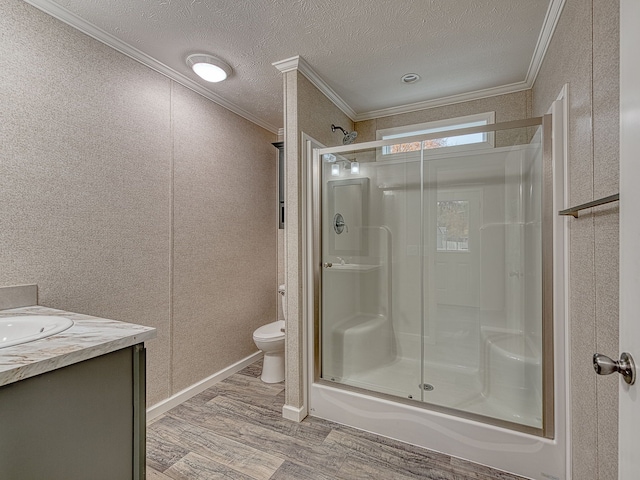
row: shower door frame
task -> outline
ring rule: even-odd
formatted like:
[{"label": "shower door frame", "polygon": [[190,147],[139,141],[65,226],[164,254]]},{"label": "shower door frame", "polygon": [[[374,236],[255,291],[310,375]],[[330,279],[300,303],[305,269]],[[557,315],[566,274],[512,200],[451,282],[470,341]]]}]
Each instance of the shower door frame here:
[{"label": "shower door frame", "polygon": [[[543,276],[551,276],[555,282],[552,289],[548,282],[543,293],[546,300],[545,314],[554,313],[553,331],[545,330],[545,347],[554,360],[546,363],[546,369],[555,369],[553,381],[544,388],[553,389],[553,395],[545,397],[553,406],[553,424],[545,426],[555,432],[554,439],[536,436],[456,416],[447,415],[428,407],[417,407],[415,402],[407,402],[400,398],[327,382],[320,379],[319,336],[321,279],[320,234],[321,225],[319,188],[322,180],[320,173],[320,152],[307,142],[302,142],[307,154],[303,178],[305,210],[304,223],[304,244],[305,298],[304,321],[306,329],[304,363],[305,405],[309,414],[440,452],[539,480],[551,478],[562,480],[571,478],[571,440],[569,367],[570,363],[568,322],[569,308],[567,296],[569,276],[568,255],[568,226],[565,218],[555,215],[555,211],[565,208],[568,196],[567,105],[568,92],[566,84],[545,115],[543,156],[543,222],[549,227],[543,237],[544,253]],[[490,125],[487,129],[515,128],[524,126],[521,121]],[[348,151],[351,147],[333,147],[335,153]],[[369,142],[369,146],[381,146],[386,142]],[[471,127],[474,133],[483,127]],[[425,138],[419,135],[415,141]]]},{"label": "shower door frame", "polygon": [[[309,346],[312,350],[312,375],[309,387],[314,383],[396,402],[464,419],[471,420],[549,439],[554,439],[555,414],[554,409],[554,375],[553,294],[554,290],[553,279],[553,188],[551,131],[552,125],[552,115],[540,117],[422,135],[402,138],[403,143],[421,141],[445,137],[540,126],[542,130],[542,289],[542,395],[543,420],[542,428],[537,428],[452,408],[404,398],[343,384],[328,381],[321,378],[322,355],[320,343],[322,336],[322,233],[324,225],[322,219],[322,155],[327,153],[338,154],[355,150],[371,149],[398,143],[398,139],[373,141],[360,144],[317,149],[313,148],[313,156],[308,183],[311,204],[308,212],[315,227],[308,237],[308,247],[310,251],[308,268],[313,278],[313,297],[309,313],[313,315],[313,326],[309,331],[314,333]],[[310,404],[310,415],[316,413]]]}]

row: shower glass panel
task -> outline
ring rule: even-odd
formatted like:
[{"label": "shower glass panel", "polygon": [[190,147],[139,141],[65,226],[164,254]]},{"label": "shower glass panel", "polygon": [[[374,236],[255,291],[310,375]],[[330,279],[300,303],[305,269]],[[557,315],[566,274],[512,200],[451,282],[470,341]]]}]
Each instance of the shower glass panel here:
[{"label": "shower glass panel", "polygon": [[[432,138],[394,145],[353,145],[339,153],[320,153],[322,175],[321,310],[319,346],[320,376],[323,380],[412,401],[418,405],[540,435],[544,434],[544,395],[552,395],[543,368],[543,273],[542,206],[543,155],[541,127],[528,127],[496,132],[494,146],[454,152]],[[351,162],[359,162],[359,173],[352,173]]]}]

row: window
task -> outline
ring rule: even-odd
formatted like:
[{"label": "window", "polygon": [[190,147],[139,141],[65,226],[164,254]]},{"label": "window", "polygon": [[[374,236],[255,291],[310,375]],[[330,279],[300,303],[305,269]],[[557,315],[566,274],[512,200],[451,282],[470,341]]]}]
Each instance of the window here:
[{"label": "window", "polygon": [[469,252],[469,201],[465,200],[447,200],[437,202],[437,251],[444,251]]},{"label": "window", "polygon": [[[491,124],[495,122],[495,112],[487,112],[485,113],[437,121],[378,130],[377,135],[377,140],[399,139],[412,136],[439,132]],[[482,147],[493,147],[494,132],[482,133],[439,138],[422,142],[417,142],[400,143],[382,147],[381,155],[389,155],[420,150],[423,142],[425,149],[447,148],[447,151],[456,150],[463,150]]]}]

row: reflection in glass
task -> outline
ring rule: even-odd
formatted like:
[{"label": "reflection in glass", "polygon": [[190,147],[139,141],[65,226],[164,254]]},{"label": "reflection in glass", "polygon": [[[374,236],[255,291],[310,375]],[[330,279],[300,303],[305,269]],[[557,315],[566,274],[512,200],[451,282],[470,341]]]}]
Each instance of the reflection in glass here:
[{"label": "reflection in glass", "polygon": [[[332,177],[332,162],[323,161],[322,220],[322,296],[320,334],[321,377],[328,381],[412,400],[459,415],[483,417],[484,421],[542,432],[542,259],[541,220],[542,156],[539,134],[523,129],[495,133],[497,147],[448,151],[419,141],[417,151],[412,144],[359,151],[357,146],[345,157],[337,156],[337,164],[359,163],[358,174],[345,168]],[[331,224],[337,212],[343,216],[346,227],[339,235]]]},{"label": "reflection in glass", "polygon": [[437,201],[438,214],[437,212],[437,251],[469,251],[469,202],[462,200]]}]

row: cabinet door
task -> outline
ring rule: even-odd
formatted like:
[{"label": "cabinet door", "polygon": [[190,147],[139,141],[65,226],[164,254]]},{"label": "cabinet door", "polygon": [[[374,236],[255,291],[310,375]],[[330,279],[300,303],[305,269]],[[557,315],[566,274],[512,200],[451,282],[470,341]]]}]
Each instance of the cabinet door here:
[{"label": "cabinet door", "polygon": [[0,477],[15,480],[39,479],[56,480],[84,479],[125,480],[134,478],[134,470],[139,462],[134,462],[134,356],[139,354],[134,346],[0,387]]}]

